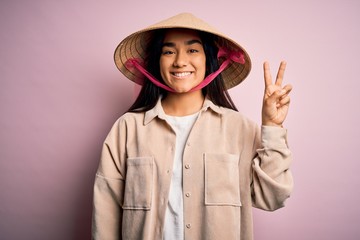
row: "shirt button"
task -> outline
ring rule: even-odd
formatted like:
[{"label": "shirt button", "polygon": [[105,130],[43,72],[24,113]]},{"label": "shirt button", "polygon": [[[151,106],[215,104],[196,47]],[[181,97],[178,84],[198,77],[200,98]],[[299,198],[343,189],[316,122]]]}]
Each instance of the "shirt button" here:
[{"label": "shirt button", "polygon": [[187,146],[190,146],[190,142],[187,142]]},{"label": "shirt button", "polygon": [[186,226],[189,230],[191,228],[191,224],[186,224]]},{"label": "shirt button", "polygon": [[190,194],[189,192],[184,195],[189,198],[191,196],[191,192]]},{"label": "shirt button", "polygon": [[185,167],[186,169],[190,169],[190,165],[188,164],[186,164]]}]

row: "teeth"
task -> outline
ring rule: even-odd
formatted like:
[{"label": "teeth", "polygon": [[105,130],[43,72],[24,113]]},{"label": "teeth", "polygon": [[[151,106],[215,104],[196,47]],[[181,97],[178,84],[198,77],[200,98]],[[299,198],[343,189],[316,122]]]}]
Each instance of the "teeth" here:
[{"label": "teeth", "polygon": [[179,73],[174,73],[172,74],[178,77],[183,77],[187,76],[191,74],[191,72],[183,72]]}]

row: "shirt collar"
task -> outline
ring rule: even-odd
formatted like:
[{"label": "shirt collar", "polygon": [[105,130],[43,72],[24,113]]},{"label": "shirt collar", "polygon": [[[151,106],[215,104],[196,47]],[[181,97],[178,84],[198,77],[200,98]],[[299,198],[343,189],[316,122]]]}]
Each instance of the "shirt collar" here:
[{"label": "shirt collar", "polygon": [[[144,125],[146,125],[150,122],[156,117],[157,117],[164,120],[166,115],[162,107],[161,101],[161,97],[160,97],[157,102],[157,103],[154,108],[145,112]],[[210,100],[207,98],[205,98],[203,105],[200,111],[200,113],[207,111],[209,109],[221,115],[224,113],[224,109],[223,108],[216,105]]]}]

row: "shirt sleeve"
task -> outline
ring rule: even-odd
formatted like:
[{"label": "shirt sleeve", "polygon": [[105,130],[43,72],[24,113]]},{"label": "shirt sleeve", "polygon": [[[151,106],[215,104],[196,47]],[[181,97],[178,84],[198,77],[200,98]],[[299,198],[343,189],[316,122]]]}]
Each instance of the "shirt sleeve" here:
[{"label": "shirt sleeve", "polygon": [[96,240],[101,239],[113,240],[117,239],[121,239],[122,211],[123,213],[122,207],[124,187],[124,173],[122,169],[125,169],[123,165],[125,156],[125,144],[124,144],[126,137],[125,135],[126,131],[121,129],[120,123],[118,121],[112,129],[106,139],[103,146],[100,162],[95,178],[93,197],[93,207],[92,230],[92,239]]},{"label": "shirt sleeve", "polygon": [[256,156],[253,161],[252,166],[253,175],[252,192],[252,196],[253,206],[264,210],[273,211],[284,206],[284,202],[291,194],[293,187],[293,178],[290,170],[289,169],[292,159],[292,155],[288,147],[287,140],[287,130],[279,127],[261,126],[261,137],[259,132],[255,138],[254,149]]}]

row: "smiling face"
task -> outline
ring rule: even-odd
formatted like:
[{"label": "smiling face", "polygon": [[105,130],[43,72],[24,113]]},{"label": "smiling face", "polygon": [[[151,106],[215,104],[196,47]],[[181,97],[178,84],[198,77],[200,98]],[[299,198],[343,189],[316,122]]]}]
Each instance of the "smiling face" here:
[{"label": "smiling face", "polygon": [[164,38],[160,60],[160,70],[161,76],[165,83],[167,85],[178,93],[183,93],[187,92],[199,84],[205,78],[206,62],[206,58],[202,42],[197,32],[193,30],[183,29],[172,29],[167,31]]}]

